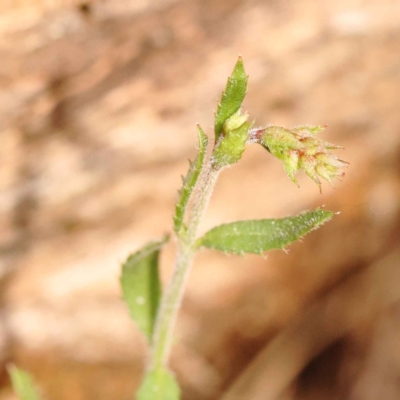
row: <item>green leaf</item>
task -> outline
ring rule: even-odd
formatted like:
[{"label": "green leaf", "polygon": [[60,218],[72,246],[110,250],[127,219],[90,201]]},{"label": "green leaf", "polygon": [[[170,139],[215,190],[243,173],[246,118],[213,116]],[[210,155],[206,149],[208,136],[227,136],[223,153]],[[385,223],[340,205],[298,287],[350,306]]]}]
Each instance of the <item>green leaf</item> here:
[{"label": "green leaf", "polygon": [[242,254],[245,253],[253,253],[260,254],[266,251],[274,249],[282,249],[287,245],[297,240],[309,232],[332,218],[334,212],[317,209],[302,213],[297,216],[278,219],[271,219],[242,221],[221,225],[210,230],[198,241],[198,246],[203,246],[211,249],[215,249],[230,253]]},{"label": "green leaf", "polygon": [[168,241],[168,235],[161,240],[149,243],[149,244],[137,252],[129,256],[127,260],[122,266],[121,284],[123,293],[123,297],[128,306],[132,318],[150,342],[153,331],[156,316],[161,294],[161,289],[158,270],[158,261],[160,249]]},{"label": "green leaf", "polygon": [[215,115],[215,141],[217,141],[222,132],[225,121],[239,110],[244,99],[247,89],[248,76],[246,75],[241,57],[240,56],[231,75],[228,79],[227,84],[217,108]]},{"label": "green leaf", "polygon": [[143,382],[140,387],[135,400],[180,400],[180,390],[178,385],[176,381],[171,372],[166,369],[167,368],[159,367],[156,369],[148,372]]},{"label": "green leaf", "polygon": [[12,385],[14,390],[18,396],[20,400],[41,400],[41,397],[37,388],[36,388],[32,378],[30,374],[19,368],[13,365],[8,368],[8,372],[11,378]]},{"label": "green leaf", "polygon": [[188,172],[186,176],[183,180],[183,185],[179,192],[179,199],[177,203],[175,208],[174,225],[174,231],[179,235],[183,226],[183,220],[186,208],[199,177],[203,167],[208,142],[208,138],[200,126],[201,125],[197,125],[199,146],[198,153],[194,161],[190,163],[190,167]]}]

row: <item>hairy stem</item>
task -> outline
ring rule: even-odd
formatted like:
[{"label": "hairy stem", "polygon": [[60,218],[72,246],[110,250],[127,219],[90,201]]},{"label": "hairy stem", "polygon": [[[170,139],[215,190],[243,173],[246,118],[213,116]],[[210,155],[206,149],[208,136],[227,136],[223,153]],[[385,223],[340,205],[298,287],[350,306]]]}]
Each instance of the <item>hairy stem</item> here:
[{"label": "hairy stem", "polygon": [[152,350],[150,362],[150,370],[166,365],[172,345],[173,329],[175,325],[178,311],[180,307],[183,295],[185,285],[196,250],[195,245],[197,237],[197,232],[199,224],[208,204],[216,181],[219,174],[220,170],[216,170],[210,162],[206,167],[204,173],[195,201],[188,220],[186,235],[178,235],[178,249],[173,274],[164,294],[162,298],[156,322],[152,343]]}]

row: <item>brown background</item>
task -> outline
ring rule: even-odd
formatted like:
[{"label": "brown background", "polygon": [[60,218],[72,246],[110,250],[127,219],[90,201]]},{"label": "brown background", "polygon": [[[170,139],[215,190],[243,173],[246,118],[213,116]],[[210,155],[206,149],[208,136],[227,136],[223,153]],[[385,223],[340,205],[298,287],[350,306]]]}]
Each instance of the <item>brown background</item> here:
[{"label": "brown background", "polygon": [[[339,212],[332,222],[290,247],[290,253],[272,252],[266,257],[229,257],[204,251],[198,256],[191,275],[177,329],[177,339],[171,363],[183,388],[183,400],[308,399],[392,400],[400,398],[400,247],[400,2],[392,0],[339,1],[139,0],[90,1],[0,0],[0,234],[1,312],[0,316],[1,400],[13,399],[4,368],[11,361],[31,371],[49,400],[130,399],[140,380],[145,343],[129,318],[118,287],[119,265],[132,250],[170,230],[172,212],[181,177],[195,153],[197,120],[211,135],[213,108],[240,52],[251,80],[245,106],[258,126],[271,123],[288,127],[305,123],[329,125],[320,137],[346,147],[337,154],[351,163],[343,182],[337,182],[335,190],[325,183],[322,196],[309,178],[299,176],[300,190],[285,175],[281,164],[259,146],[248,147],[242,161],[222,174],[201,230],[236,219],[285,216],[320,205]],[[173,242],[163,254],[163,281],[168,279],[174,248]]]}]

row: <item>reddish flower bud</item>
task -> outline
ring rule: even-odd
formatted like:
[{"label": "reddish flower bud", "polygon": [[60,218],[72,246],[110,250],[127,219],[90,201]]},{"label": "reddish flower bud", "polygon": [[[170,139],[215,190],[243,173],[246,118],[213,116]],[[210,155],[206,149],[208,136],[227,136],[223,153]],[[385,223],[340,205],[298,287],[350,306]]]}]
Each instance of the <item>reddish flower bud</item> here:
[{"label": "reddish flower bud", "polygon": [[275,126],[271,126],[264,128],[256,128],[249,131],[249,141],[259,143],[265,147],[270,153],[282,161],[285,170],[290,179],[297,184],[295,175],[299,170],[303,170],[321,189],[320,177],[332,184],[332,178],[338,178],[344,176],[343,168],[349,163],[339,159],[335,154],[327,152],[329,150],[342,148],[341,146],[337,146],[321,140],[314,135],[325,128],[321,126],[302,126],[294,128],[291,130]]}]

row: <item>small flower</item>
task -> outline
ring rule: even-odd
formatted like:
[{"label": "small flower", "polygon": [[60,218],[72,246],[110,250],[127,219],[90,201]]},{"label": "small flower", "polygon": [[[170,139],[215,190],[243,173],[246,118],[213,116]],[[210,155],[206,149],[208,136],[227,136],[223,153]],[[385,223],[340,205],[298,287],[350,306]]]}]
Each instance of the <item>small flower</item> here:
[{"label": "small flower", "polygon": [[321,140],[314,135],[326,128],[322,126],[302,126],[296,127],[290,130],[285,128],[274,126],[270,126],[265,128],[255,128],[250,130],[249,135],[249,142],[254,142],[259,143],[269,151],[270,153],[283,162],[284,169],[291,180],[298,185],[295,175],[299,170],[303,170],[319,187],[321,192],[321,182],[319,178],[323,178],[331,184],[333,178],[339,178],[344,176],[344,169],[348,163],[338,158],[335,154],[328,152],[328,150],[343,148]]}]

